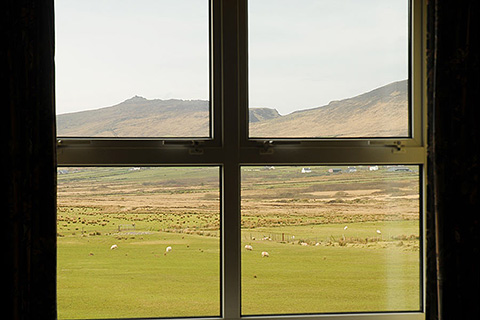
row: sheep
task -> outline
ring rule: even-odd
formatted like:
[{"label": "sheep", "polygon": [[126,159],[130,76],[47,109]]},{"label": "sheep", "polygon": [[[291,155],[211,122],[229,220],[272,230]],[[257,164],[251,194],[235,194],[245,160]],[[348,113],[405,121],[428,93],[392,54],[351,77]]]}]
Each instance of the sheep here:
[{"label": "sheep", "polygon": [[119,247],[115,244],[111,246],[110,249],[113,250],[118,248]]},{"label": "sheep", "polygon": [[381,234],[381,231],[380,230],[376,230],[377,235],[378,234]]},{"label": "sheep", "polygon": [[253,249],[254,248],[250,245],[245,245],[245,249],[249,251],[252,251]]},{"label": "sheep", "polygon": [[264,257],[269,257],[269,253],[264,251],[264,252],[261,253],[261,256]]},{"label": "sheep", "polygon": [[170,246],[166,247],[165,253],[166,252],[167,253],[172,251],[172,248],[173,247]]},{"label": "sheep", "polygon": [[308,246],[308,243],[305,242],[301,242],[301,245],[304,246]]}]

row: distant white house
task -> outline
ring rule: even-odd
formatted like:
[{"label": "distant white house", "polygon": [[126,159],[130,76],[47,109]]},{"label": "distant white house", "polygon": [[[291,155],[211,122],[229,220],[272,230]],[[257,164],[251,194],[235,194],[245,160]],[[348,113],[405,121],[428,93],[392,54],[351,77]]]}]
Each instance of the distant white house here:
[{"label": "distant white house", "polygon": [[376,166],[369,166],[369,171],[377,171],[379,169],[378,166],[379,165],[374,165]]},{"label": "distant white house", "polygon": [[128,171],[139,171],[142,169],[139,167],[133,167],[128,169],[130,170]]},{"label": "distant white house", "polygon": [[311,168],[307,167],[303,167],[305,168],[302,168],[301,172],[304,173],[311,173],[311,171],[312,173]]}]

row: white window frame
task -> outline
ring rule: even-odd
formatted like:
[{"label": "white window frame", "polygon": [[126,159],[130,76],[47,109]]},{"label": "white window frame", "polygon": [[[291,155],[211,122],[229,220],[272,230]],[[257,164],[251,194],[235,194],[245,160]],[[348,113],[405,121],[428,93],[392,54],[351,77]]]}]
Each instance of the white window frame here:
[{"label": "white window frame", "polygon": [[396,319],[415,320],[425,319],[425,223],[423,217],[425,210],[425,199],[422,191],[421,222],[421,242],[422,298],[421,309],[417,312],[390,312],[269,316],[241,316],[241,257],[240,168],[244,165],[294,165],[305,166],[343,164],[361,165],[374,164],[394,164],[417,165],[421,167],[421,190],[425,190],[426,153],[425,68],[425,0],[411,0],[411,47],[410,68],[412,115],[411,120],[411,137],[407,139],[265,139],[248,139],[248,99],[247,0],[210,0],[211,34],[210,40],[211,62],[211,125],[212,137],[208,139],[137,139],[77,138],[57,137],[57,162],[59,166],[130,166],[215,165],[221,168],[221,305],[221,319],[300,319],[311,320],[324,319],[361,320]]}]

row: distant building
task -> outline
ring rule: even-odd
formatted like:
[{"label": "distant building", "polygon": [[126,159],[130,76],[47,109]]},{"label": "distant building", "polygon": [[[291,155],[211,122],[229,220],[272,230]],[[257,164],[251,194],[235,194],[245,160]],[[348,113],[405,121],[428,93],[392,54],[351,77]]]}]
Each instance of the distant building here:
[{"label": "distant building", "polygon": [[342,172],[342,169],[338,168],[331,168],[327,171],[330,173],[338,173]]},{"label": "distant building", "polygon": [[304,173],[311,173],[311,171],[312,173],[311,168],[307,167],[303,167],[301,172]]},{"label": "distant building", "polygon": [[369,166],[369,171],[377,171],[379,169],[378,166],[379,165],[374,165],[376,166]]},{"label": "distant building", "polygon": [[387,170],[387,171],[392,172],[409,172],[413,171],[409,168],[404,166],[392,166],[394,167],[389,167]]}]

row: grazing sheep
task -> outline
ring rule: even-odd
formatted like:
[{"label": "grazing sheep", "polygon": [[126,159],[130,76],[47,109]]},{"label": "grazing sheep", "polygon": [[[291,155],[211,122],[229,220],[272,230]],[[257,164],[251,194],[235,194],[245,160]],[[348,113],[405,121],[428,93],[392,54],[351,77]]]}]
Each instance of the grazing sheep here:
[{"label": "grazing sheep", "polygon": [[344,229],[345,230],[349,227],[347,226],[345,226]]},{"label": "grazing sheep", "polygon": [[305,242],[301,242],[301,245],[304,246],[308,246],[308,243]]},{"label": "grazing sheep", "polygon": [[264,251],[264,252],[261,253],[261,256],[264,257],[269,257],[269,253]]},{"label": "grazing sheep", "polygon": [[381,234],[381,231],[380,230],[376,230],[377,235],[378,234]]},{"label": "grazing sheep", "polygon": [[253,249],[254,248],[250,245],[245,245],[245,249],[249,251],[252,251]]},{"label": "grazing sheep", "polygon": [[115,244],[111,246],[110,249],[113,250],[118,248],[119,247]]},{"label": "grazing sheep", "polygon": [[166,248],[165,252],[168,253],[166,252],[171,252],[172,251],[172,247],[170,246],[166,247]]}]

